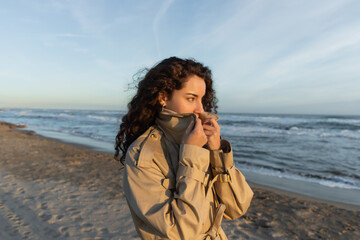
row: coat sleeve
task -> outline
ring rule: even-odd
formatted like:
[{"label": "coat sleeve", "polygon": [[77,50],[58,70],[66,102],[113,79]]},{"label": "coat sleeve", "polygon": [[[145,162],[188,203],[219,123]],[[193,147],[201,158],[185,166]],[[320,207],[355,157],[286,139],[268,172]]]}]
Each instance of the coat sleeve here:
[{"label": "coat sleeve", "polygon": [[[166,189],[162,186],[162,182],[166,179],[156,163],[164,154],[155,154],[152,156],[145,156],[149,159],[141,159],[144,151],[146,152],[146,145],[139,152],[135,149],[128,150],[125,163],[123,185],[125,193],[129,206],[134,214],[141,219],[148,229],[155,234],[161,237],[173,239],[191,239],[201,233],[206,214],[207,204],[205,200],[205,188],[203,182],[205,173],[209,166],[210,156],[209,151],[198,146],[184,144],[180,146],[179,161],[179,167],[176,175],[176,182],[173,190]],[[147,141],[145,144],[151,144]]]},{"label": "coat sleeve", "polygon": [[250,205],[253,195],[252,191],[241,172],[234,166],[233,155],[230,143],[225,140],[221,140],[221,144],[222,146],[220,150],[210,151],[210,160],[212,172],[214,177],[220,174],[219,180],[214,183],[215,190],[217,195],[220,202],[221,203],[225,204],[226,208],[224,215],[225,218],[233,220],[243,215],[247,210]]}]

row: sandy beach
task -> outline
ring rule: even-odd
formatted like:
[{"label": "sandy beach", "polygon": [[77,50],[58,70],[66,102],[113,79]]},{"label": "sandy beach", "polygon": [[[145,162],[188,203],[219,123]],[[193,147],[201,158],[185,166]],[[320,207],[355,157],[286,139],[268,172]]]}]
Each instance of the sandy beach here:
[{"label": "sandy beach", "polygon": [[[39,136],[25,128],[19,128],[15,125],[0,122],[0,239],[138,239],[121,187],[122,175],[120,164],[113,160],[113,155],[92,151],[84,146],[69,144]],[[243,217],[234,221],[223,221],[223,227],[229,239],[360,239],[360,207],[323,201],[299,195],[251,184],[255,193],[253,201],[249,210]]]}]

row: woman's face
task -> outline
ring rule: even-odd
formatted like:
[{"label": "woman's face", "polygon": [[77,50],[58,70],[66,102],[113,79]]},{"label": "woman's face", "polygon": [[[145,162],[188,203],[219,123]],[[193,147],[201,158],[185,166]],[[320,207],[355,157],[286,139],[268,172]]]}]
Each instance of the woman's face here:
[{"label": "woman's face", "polygon": [[187,78],[187,81],[183,84],[183,88],[179,90],[174,90],[170,98],[165,98],[165,107],[169,109],[178,113],[195,113],[199,118],[199,114],[204,112],[202,103],[202,99],[206,92],[206,86],[205,81],[201,78],[195,75],[194,75]]}]

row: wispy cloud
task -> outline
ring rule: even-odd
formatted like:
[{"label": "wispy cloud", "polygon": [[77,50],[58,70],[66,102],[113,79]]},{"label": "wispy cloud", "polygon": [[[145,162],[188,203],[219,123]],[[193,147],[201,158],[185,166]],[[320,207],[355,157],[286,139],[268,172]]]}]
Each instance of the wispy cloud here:
[{"label": "wispy cloud", "polygon": [[84,54],[88,54],[89,53],[89,49],[83,44],[82,45],[83,38],[84,39],[88,40],[90,37],[86,35],[80,34],[64,33],[61,33],[57,34],[47,34],[41,37],[41,41],[44,46],[48,48],[56,48],[63,49],[68,51],[69,50],[73,52]]},{"label": "wispy cloud", "polygon": [[[282,57],[269,64],[265,70],[258,74],[261,80],[266,77],[272,80],[262,84],[261,88],[266,88],[272,85],[276,85],[283,81],[287,81],[285,77],[290,75],[293,73],[308,71],[316,68],[317,69],[327,65],[327,62],[333,59],[337,60],[342,60],[340,55],[346,51],[351,49],[355,49],[360,46],[360,26],[353,26],[348,29],[337,29],[327,34],[324,34],[323,38],[312,41],[290,54]],[[331,71],[335,69],[327,69]],[[348,54],[351,54],[351,50]]]},{"label": "wispy cloud", "polygon": [[161,19],[165,16],[168,10],[174,1],[175,0],[168,0],[164,2],[159,10],[156,15],[153,21],[153,31],[155,39],[156,46],[158,57],[162,56],[161,55],[160,43],[159,36],[159,27]]},{"label": "wispy cloud", "polygon": [[60,10],[69,12],[74,19],[79,25],[83,33],[99,34],[106,30],[109,26],[109,22],[107,21],[103,12],[105,6],[101,2],[93,1],[90,2],[81,0],[77,1],[72,1],[69,0],[65,1],[52,1],[52,6]]}]

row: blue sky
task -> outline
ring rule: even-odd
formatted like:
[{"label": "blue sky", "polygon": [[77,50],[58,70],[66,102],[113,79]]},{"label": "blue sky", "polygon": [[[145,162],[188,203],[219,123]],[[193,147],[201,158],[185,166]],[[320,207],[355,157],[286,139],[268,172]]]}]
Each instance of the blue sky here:
[{"label": "blue sky", "polygon": [[40,0],[28,1],[2,1],[0,9],[0,107],[100,109],[124,109],[134,91],[126,91],[133,75],[141,68],[153,66],[157,62],[170,56],[192,57],[212,68],[221,112],[282,113],[360,114],[360,1],[335,0],[306,1],[269,0],[229,1],[202,0],[198,1],[94,1],[62,1]]}]

